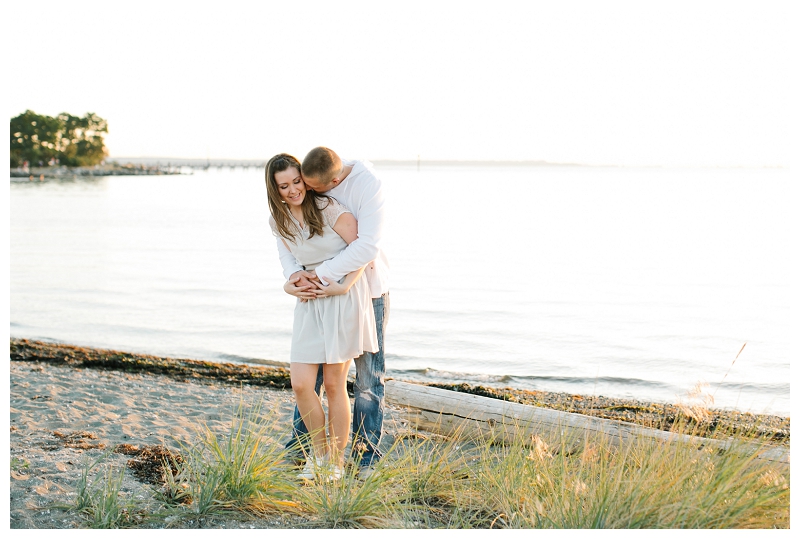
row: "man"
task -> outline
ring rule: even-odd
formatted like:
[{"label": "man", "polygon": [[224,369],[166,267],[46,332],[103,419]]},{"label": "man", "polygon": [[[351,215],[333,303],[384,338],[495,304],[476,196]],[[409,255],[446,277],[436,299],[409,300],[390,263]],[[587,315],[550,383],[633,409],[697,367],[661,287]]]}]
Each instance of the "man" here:
[{"label": "man", "polygon": [[[348,273],[367,265],[364,275],[370,288],[375,316],[379,349],[377,353],[366,353],[355,359],[356,370],[355,399],[353,414],[353,447],[360,458],[358,464],[360,477],[367,477],[381,456],[378,447],[381,438],[384,407],[384,380],[385,368],[383,339],[389,313],[388,262],[381,246],[384,218],[384,202],[381,182],[375,175],[370,162],[341,160],[336,153],[326,147],[318,147],[311,150],[303,160],[301,174],[308,188],[331,196],[348,208],[358,220],[358,238],[334,258],[323,263],[310,273],[304,270],[279,238],[277,242],[281,264],[287,280],[284,289],[288,294],[311,301],[325,296],[324,288],[328,283],[338,281]],[[298,437],[308,432],[295,406],[292,436],[286,448],[297,448]],[[320,368],[317,381],[317,394],[322,382],[322,369]]]}]

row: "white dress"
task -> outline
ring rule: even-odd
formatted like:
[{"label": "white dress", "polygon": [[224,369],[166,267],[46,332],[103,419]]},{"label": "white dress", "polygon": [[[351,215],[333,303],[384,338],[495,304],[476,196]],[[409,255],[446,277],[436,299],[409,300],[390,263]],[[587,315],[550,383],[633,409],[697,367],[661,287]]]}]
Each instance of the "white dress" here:
[{"label": "white dress", "polygon": [[[294,313],[293,335],[290,357],[291,362],[316,364],[323,363],[341,363],[357,357],[366,352],[379,352],[371,295],[368,283],[362,274],[346,294],[302,302],[298,298]],[[311,271],[323,262],[332,258],[346,248],[347,244],[332,228],[339,216],[349,210],[334,199],[320,199],[320,207],[330,200],[329,204],[322,209],[324,224],[322,236],[316,235],[310,238],[308,228],[301,228],[301,237],[296,236],[292,242],[281,237],[300,265]],[[273,234],[278,235],[274,220],[270,218]],[[300,229],[299,222],[292,217],[294,224]]]}]

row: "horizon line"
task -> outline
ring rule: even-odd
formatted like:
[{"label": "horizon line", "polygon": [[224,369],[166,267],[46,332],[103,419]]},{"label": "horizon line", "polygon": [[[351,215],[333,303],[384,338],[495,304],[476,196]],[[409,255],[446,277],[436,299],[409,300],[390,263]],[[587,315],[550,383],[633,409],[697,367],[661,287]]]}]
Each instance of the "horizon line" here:
[{"label": "horizon line", "polygon": [[[748,165],[726,164],[693,164],[689,163],[665,164],[618,164],[563,162],[527,159],[377,159],[370,159],[365,159],[377,166],[415,166],[423,164],[437,166],[494,166],[498,165],[531,166],[553,166],[576,167],[605,168],[753,168],[788,169],[789,165],[775,164],[752,164]],[[222,163],[227,166],[240,164],[255,165],[265,165],[268,159],[238,158],[193,158],[154,156],[108,156],[106,162],[129,160],[128,162],[159,164],[168,163],[179,165],[185,163],[195,165]]]}]

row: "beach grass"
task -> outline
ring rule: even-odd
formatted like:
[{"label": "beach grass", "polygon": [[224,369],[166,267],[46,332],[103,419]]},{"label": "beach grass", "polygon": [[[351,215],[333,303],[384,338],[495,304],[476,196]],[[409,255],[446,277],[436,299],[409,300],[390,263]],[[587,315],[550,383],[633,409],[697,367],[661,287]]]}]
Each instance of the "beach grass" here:
[{"label": "beach grass", "polygon": [[499,449],[491,444],[482,444],[480,457],[476,460],[474,480],[482,510],[489,514],[497,514],[493,525],[516,528],[727,528],[776,526],[775,514],[782,505],[788,513],[788,483],[767,485],[763,479],[767,474],[776,474],[775,468],[734,448],[720,452],[708,446],[683,442],[665,443],[643,438],[633,438],[617,447],[601,436],[588,436],[581,439],[560,438],[549,443],[538,438],[526,445],[519,439]]},{"label": "beach grass", "polygon": [[[624,440],[595,432],[497,424],[487,429],[465,429],[446,436],[414,427],[414,414],[387,406],[382,459],[373,474],[363,481],[352,466],[340,481],[303,483],[283,444],[293,405],[283,370],[173,359],[12,339],[11,479],[12,527],[99,528],[430,528],[472,529],[495,528],[789,528],[790,468],[784,457],[789,447],[789,418],[708,409],[709,402],[648,405],[647,416],[626,417],[629,422],[670,432],[655,438],[632,426]],[[575,395],[470,387],[452,388],[514,402],[603,417],[608,413],[634,414],[631,402]],[[75,459],[80,453],[94,460]]]},{"label": "beach grass", "polygon": [[73,508],[85,519],[86,527],[103,529],[127,527],[133,524],[130,517],[135,508],[130,502],[123,497],[120,493],[124,479],[125,469],[102,465],[111,452],[105,451],[97,458],[85,461],[79,480]]},{"label": "beach grass", "polygon": [[373,528],[396,527],[392,514],[392,508],[397,502],[397,490],[391,487],[391,477],[385,474],[372,476],[363,482],[358,478],[357,467],[352,466],[347,468],[341,478],[335,481],[316,481],[305,485],[297,491],[296,498],[308,520],[308,527],[333,528]]},{"label": "beach grass", "polygon": [[102,458],[86,464],[72,509],[86,516],[86,527],[213,527],[216,518],[233,518],[263,523],[268,518],[274,527],[309,528],[541,528],[546,529],[623,528],[653,529],[676,528],[789,528],[789,466],[757,458],[758,451],[738,449],[753,440],[740,438],[725,450],[701,442],[664,441],[635,437],[620,444],[600,434],[568,437],[441,437],[420,432],[398,437],[372,475],[361,481],[354,466],[338,481],[305,483],[296,477],[297,472],[273,433],[281,432],[283,418],[256,405],[249,410],[242,406],[233,411],[228,432],[221,435],[199,425],[194,438],[175,442],[181,449],[181,463],[165,464],[161,497],[153,497],[141,506],[119,496],[120,472],[102,466]]},{"label": "beach grass", "polygon": [[270,434],[273,427],[278,428],[274,419],[277,414],[263,413],[261,402],[247,410],[241,402],[233,414],[229,431],[224,435],[220,435],[204,425],[197,426],[195,439],[189,440],[175,440],[180,448],[181,462],[174,462],[174,473],[164,464],[165,487],[163,499],[172,500],[171,507],[184,507],[191,516],[236,512],[262,514],[271,510],[285,510],[296,505],[291,499],[296,487],[291,468],[286,459],[286,451]]}]

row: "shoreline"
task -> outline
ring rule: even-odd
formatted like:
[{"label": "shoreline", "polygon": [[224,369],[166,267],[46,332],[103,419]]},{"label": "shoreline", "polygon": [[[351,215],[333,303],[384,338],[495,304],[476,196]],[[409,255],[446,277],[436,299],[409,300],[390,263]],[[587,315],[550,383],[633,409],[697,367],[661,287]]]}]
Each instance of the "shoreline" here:
[{"label": "shoreline", "polygon": [[31,167],[26,170],[22,168],[11,168],[10,173],[10,179],[26,178],[30,181],[41,181],[54,178],[67,179],[82,177],[129,176],[179,175],[184,173],[170,165],[162,166],[128,165],[109,164],[90,167],[69,167],[63,166]]},{"label": "shoreline", "polygon": [[[561,411],[620,421],[663,430],[670,430],[675,424],[684,423],[701,428],[710,437],[726,437],[732,433],[760,439],[785,446],[790,446],[790,417],[754,413],[677,404],[656,403],[639,400],[511,388],[495,388],[463,383],[457,384],[427,383],[423,385]],[[168,376],[184,382],[222,383],[231,385],[244,385],[282,390],[292,397],[289,369],[275,366],[257,366],[189,359],[169,358],[111,350],[10,338],[10,361],[35,361],[80,368],[122,371],[128,373],[147,373]],[[348,390],[352,396],[353,380],[348,380]]]}]

